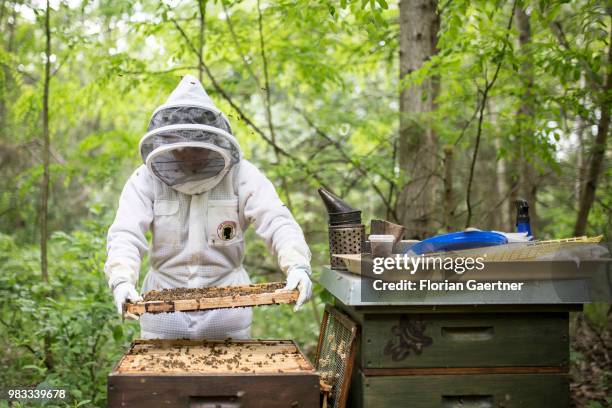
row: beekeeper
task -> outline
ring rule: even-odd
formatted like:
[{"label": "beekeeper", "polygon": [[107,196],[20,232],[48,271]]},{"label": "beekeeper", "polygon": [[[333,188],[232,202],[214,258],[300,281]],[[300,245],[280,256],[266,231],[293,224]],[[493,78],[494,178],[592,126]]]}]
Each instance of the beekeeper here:
[{"label": "beekeeper", "polygon": [[[278,261],[280,268],[287,276],[286,289],[299,289],[296,309],[311,297],[310,262],[311,255],[301,229],[278,196],[272,183],[250,162],[242,158],[241,150],[226,117],[215,105],[195,77],[186,75],[164,104],[154,111],[146,133],[140,141],[140,153],[144,164],[135,170],[124,187],[115,219],[108,232],[105,272],[119,313],[125,300],[142,300],[136,289],[141,262],[148,248],[146,233],[151,230],[152,240],[149,251],[150,269],[145,278],[140,292],[180,287],[193,288],[211,286],[249,284],[250,279],[243,266],[244,250],[244,231],[251,224]],[[252,314],[250,307],[206,311],[145,314],[140,319],[142,338],[249,338]]]}]

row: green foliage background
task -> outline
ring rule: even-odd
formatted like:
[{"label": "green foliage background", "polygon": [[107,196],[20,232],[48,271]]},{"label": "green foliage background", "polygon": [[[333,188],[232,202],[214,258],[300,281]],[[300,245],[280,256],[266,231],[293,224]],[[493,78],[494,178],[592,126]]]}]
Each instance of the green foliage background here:
[{"label": "green foliage background", "polygon": [[[106,230],[112,221],[119,194],[128,175],[140,162],[137,147],[153,109],[163,102],[184,73],[200,75],[211,96],[228,115],[246,157],[260,167],[273,182],[303,228],[313,253],[314,280],[328,259],[326,217],[315,190],[323,183],[364,210],[364,220],[389,215],[374,187],[378,187],[390,198],[405,181],[396,166],[400,90],[434,76],[441,81],[435,112],[416,120],[434,128],[442,144],[453,145],[456,153],[455,182],[458,226],[465,215],[464,187],[475,134],[474,114],[484,79],[499,61],[501,48],[509,42],[484,123],[483,144],[476,174],[475,201],[477,228],[500,226],[498,204],[505,199],[491,194],[497,162],[529,161],[539,169],[538,238],[570,237],[576,213],[577,158],[581,148],[588,153],[600,113],[596,108],[598,100],[611,97],[585,85],[583,63],[596,73],[605,72],[610,26],[609,4],[592,0],[518,2],[531,14],[532,42],[526,53],[517,51],[517,29],[505,30],[512,2],[465,0],[440,2],[441,27],[438,55],[401,82],[398,78],[398,5],[379,1],[207,1],[203,40],[197,2],[185,0],[148,1],[51,1],[52,67],[50,106],[52,158],[51,174],[49,283],[42,282],[37,242],[42,168],[41,116],[44,37],[42,25],[45,4],[39,1],[1,1],[0,24],[3,36],[0,52],[0,171],[0,367],[0,388],[11,386],[65,387],[72,397],[69,406],[105,406],[107,374],[138,332],[137,323],[123,323],[116,314],[103,272]],[[253,337],[296,339],[312,357],[323,304],[331,299],[317,284],[313,301],[297,314],[285,306],[256,310]],[[612,196],[607,161],[589,219],[589,234],[610,237]],[[252,231],[248,233],[247,267],[255,281],[282,280],[275,263]],[[526,57],[532,61],[536,80],[532,94],[536,111],[531,124],[516,114],[526,92],[516,73]],[[572,49],[562,48],[549,28],[552,21],[561,21]],[[44,366],[44,337],[51,338],[52,370]],[[518,139],[517,123],[532,130],[528,141]],[[218,86],[198,62],[197,50],[203,44],[203,60]],[[528,147],[519,155],[514,147],[520,142]],[[267,120],[267,106],[273,119],[273,133]],[[260,130],[246,123],[244,115]]]}]

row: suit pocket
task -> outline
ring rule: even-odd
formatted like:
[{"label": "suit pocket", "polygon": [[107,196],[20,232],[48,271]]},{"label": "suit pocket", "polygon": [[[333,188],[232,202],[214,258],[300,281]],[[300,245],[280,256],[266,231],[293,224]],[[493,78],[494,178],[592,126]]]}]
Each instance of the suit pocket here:
[{"label": "suit pocket", "polygon": [[180,204],[178,200],[156,200],[154,203],[153,240],[154,247],[178,247],[180,243],[181,222],[180,217]]},{"label": "suit pocket", "polygon": [[170,216],[178,214],[179,206],[179,201],[175,200],[158,200],[154,202],[154,212],[155,216]]}]

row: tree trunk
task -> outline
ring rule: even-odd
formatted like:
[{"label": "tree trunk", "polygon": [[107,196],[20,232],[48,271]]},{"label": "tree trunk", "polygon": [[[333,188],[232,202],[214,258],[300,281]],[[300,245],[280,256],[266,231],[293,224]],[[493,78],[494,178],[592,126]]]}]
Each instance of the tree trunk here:
[{"label": "tree trunk", "polygon": [[[50,19],[50,9],[49,0],[47,0],[45,12],[45,59],[44,82],[42,108],[43,134],[43,164],[44,170],[43,174],[42,187],[40,228],[40,245],[41,267],[42,277],[45,282],[49,282],[48,271],[47,246],[48,232],[48,206],[50,186],[50,145],[49,122],[49,96],[51,44]],[[53,366],[53,360],[51,352],[51,337],[47,333],[44,338],[44,360],[45,366],[50,370]]]},{"label": "tree trunk", "polygon": [[[7,111],[6,107],[8,102],[9,93],[12,88],[13,80],[12,74],[8,64],[3,64],[4,81],[1,92],[0,99],[0,135],[5,136],[9,134],[9,130],[7,120]],[[15,29],[17,18],[17,12],[16,8],[13,8],[11,21],[7,22],[8,40],[6,46],[6,50],[9,55],[13,52],[14,46]],[[5,12],[5,5],[3,1],[2,6],[2,14],[4,15]],[[3,15],[0,19],[0,24],[4,19]],[[7,136],[4,140],[9,140]]]},{"label": "tree trunk", "polygon": [[[585,136],[585,129],[588,127],[587,122],[582,115],[577,115],[573,131],[577,137],[577,145],[575,161],[576,161],[576,171],[574,189],[575,208],[579,208],[582,190],[587,175],[586,170],[587,170],[586,161],[587,154],[586,149],[586,143],[587,139]],[[580,84],[581,90],[587,87],[584,74],[581,77]],[[581,98],[581,104],[586,104],[585,98]]]},{"label": "tree trunk", "polygon": [[453,185],[453,175],[454,153],[452,145],[445,145],[443,151],[444,149],[444,195],[443,199],[444,203],[444,229],[448,232],[454,231],[454,220],[455,216],[454,212],[455,208]]},{"label": "tree trunk", "polygon": [[600,93],[599,100],[599,107],[601,114],[597,127],[597,133],[592,150],[591,159],[588,168],[588,173],[581,196],[576,223],[574,229],[574,235],[579,236],[584,235],[586,231],[588,216],[595,199],[595,194],[599,177],[602,170],[604,160],[607,146],[607,140],[609,135],[610,115],[610,99],[609,94],[612,87],[612,31],[611,29],[608,53],[608,61],[603,88]]},{"label": "tree trunk", "polygon": [[[437,180],[435,174],[437,170],[437,139],[432,129],[428,115],[433,109],[438,86],[436,78],[430,78],[417,85],[401,90],[400,101],[399,164],[405,183],[399,190],[397,204],[398,221],[404,225],[410,238],[423,238],[435,232],[433,227],[435,196]],[[439,17],[437,13],[437,0],[400,0],[400,79],[418,69],[437,52],[437,36],[439,28]]]},{"label": "tree trunk", "polygon": [[585,147],[584,122],[579,116],[575,128],[575,132],[577,136],[577,141],[578,143],[576,151],[576,172],[574,188],[575,203],[577,209],[580,205],[581,194],[583,187],[583,183],[586,177],[585,170],[586,169],[585,162]]},{"label": "tree trunk", "polygon": [[[507,166],[506,157],[498,157],[495,162],[495,195],[499,205],[492,215],[492,224],[496,230],[503,231],[511,231],[513,223],[512,223],[510,215],[508,213],[508,207],[506,201],[510,199],[510,188],[508,181]],[[500,151],[502,147],[500,137],[496,137],[493,142],[496,153]]]},{"label": "tree trunk", "polygon": [[45,16],[45,35],[46,39],[45,56],[44,82],[42,108],[43,135],[43,167],[44,167],[42,184],[41,188],[42,192],[41,205],[40,234],[41,266],[42,277],[44,281],[48,281],[47,249],[48,227],[48,204],[50,185],[50,147],[49,124],[49,93],[50,71],[51,39],[49,17],[49,0],[47,1]]},{"label": "tree trunk", "polygon": [[[496,113],[497,106],[496,101],[488,98],[486,107],[491,125],[494,130],[495,136],[492,141],[492,152],[489,157],[494,158],[492,163],[486,174],[494,174],[490,184],[484,188],[491,189],[484,193],[490,196],[486,208],[486,212],[487,216],[482,218],[487,224],[492,229],[500,231],[510,231],[513,229],[508,229],[508,223],[509,217],[507,203],[509,199],[510,191],[507,174],[507,161],[506,157],[500,157],[499,154],[503,147],[502,143],[503,137],[499,129],[498,117]],[[492,190],[493,194],[487,192]],[[479,227],[483,228],[484,224]]]},{"label": "tree trunk", "polygon": [[199,28],[198,57],[199,61],[198,68],[198,78],[201,84],[203,78],[203,65],[204,55],[205,39],[206,17],[206,0],[198,0],[199,18]]},{"label": "tree trunk", "polygon": [[519,33],[519,40],[520,52],[523,59],[519,73],[524,91],[521,100],[521,104],[517,113],[518,131],[518,156],[521,163],[519,181],[519,195],[529,202],[530,223],[533,228],[537,229],[538,220],[537,215],[537,200],[538,174],[533,162],[527,159],[535,160],[535,156],[530,153],[531,140],[534,136],[535,122],[535,111],[533,89],[534,81],[533,66],[529,49],[532,37],[529,16],[523,8],[517,7],[515,11],[516,26]]}]

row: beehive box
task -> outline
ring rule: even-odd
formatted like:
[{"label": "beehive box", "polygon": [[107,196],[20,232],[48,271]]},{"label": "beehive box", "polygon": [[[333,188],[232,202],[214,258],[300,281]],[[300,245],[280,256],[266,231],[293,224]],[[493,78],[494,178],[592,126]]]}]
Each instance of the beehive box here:
[{"label": "beehive box", "polygon": [[319,378],[310,362],[304,356],[294,342],[289,340],[215,341],[163,340],[136,340],[128,352],[124,355],[108,378],[108,407],[178,407],[193,408],[216,407],[231,408],[272,407],[317,407],[319,403]]}]

